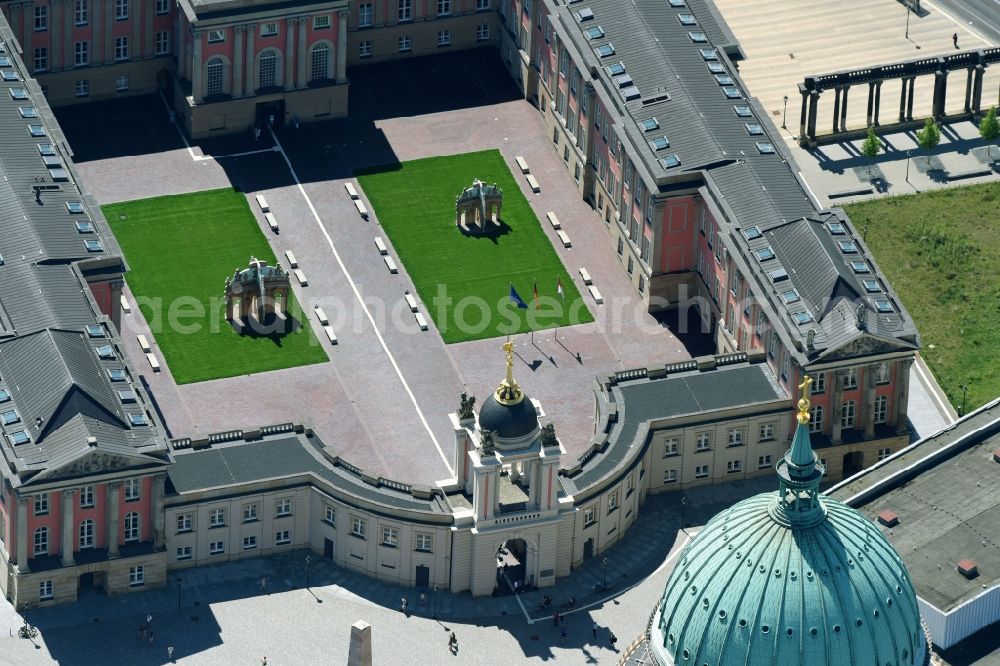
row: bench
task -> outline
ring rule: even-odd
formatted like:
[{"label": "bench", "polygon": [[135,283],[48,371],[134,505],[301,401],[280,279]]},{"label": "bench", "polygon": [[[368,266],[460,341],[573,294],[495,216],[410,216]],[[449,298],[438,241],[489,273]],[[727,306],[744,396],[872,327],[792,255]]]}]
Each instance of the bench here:
[{"label": "bench", "polygon": [[592,279],[588,271],[583,267],[579,267],[579,274],[583,280],[584,284],[588,286],[592,284]]},{"label": "bench", "polygon": [[344,185],[345,189],[352,200],[358,200],[359,196],[355,188],[351,182],[346,182]]},{"label": "bench", "polygon": [[359,214],[363,219],[367,220],[369,216],[368,210],[363,202],[359,199],[354,199],[353,202]]},{"label": "bench", "polygon": [[264,217],[270,228],[274,232],[279,232],[279,227],[275,217],[271,212],[264,213]]},{"label": "bench", "polygon": [[526,180],[533,193],[540,193],[540,187],[536,179],[533,174],[526,174]]},{"label": "bench", "polygon": [[562,243],[564,247],[568,248],[572,246],[571,241],[564,230],[557,231],[557,235]]},{"label": "bench", "polygon": [[143,334],[137,335],[137,340],[143,353],[150,353],[151,349],[147,339]]},{"label": "bench", "polygon": [[270,211],[269,206],[263,194],[256,194],[255,197],[256,201],[262,212],[266,213]]},{"label": "bench", "polygon": [[293,269],[298,268],[298,263],[294,255],[291,250],[286,250],[284,253],[285,257],[288,262],[289,266]]},{"label": "bench", "polygon": [[554,230],[560,230],[562,225],[554,212],[547,212],[546,216],[549,222]]},{"label": "bench", "polygon": [[293,273],[301,286],[308,286],[308,281],[306,275],[302,269],[294,269]]},{"label": "bench", "polygon": [[387,255],[388,251],[387,247],[381,237],[375,237],[375,244],[378,250],[381,255]]},{"label": "bench", "polygon": [[153,353],[146,353],[146,358],[149,364],[154,372],[160,372],[160,365],[158,361]]},{"label": "bench", "polygon": [[334,345],[338,344],[338,340],[333,330],[332,326],[327,325],[322,328],[329,341]]},{"label": "bench", "polygon": [[121,309],[127,314],[131,312],[131,308],[124,294],[120,296]]},{"label": "bench", "polygon": [[948,182],[990,175],[994,172],[989,168],[977,168],[971,170],[955,172],[948,172],[947,178]]},{"label": "bench", "polygon": [[516,156],[515,160],[518,167],[521,170],[522,174],[529,174],[530,170],[526,161],[523,156]]},{"label": "bench", "polygon": [[418,325],[422,331],[428,331],[428,324],[426,319],[422,313],[418,312],[414,316],[416,321]]},{"label": "bench", "polygon": [[603,304],[603,298],[597,287],[593,285],[589,285],[588,288],[592,297],[597,304]]},{"label": "bench", "polygon": [[387,255],[383,257],[386,266],[391,274],[398,274],[398,269],[394,261],[391,256]]},{"label": "bench", "polygon": [[410,309],[410,311],[416,313],[418,309],[418,306],[415,298],[412,293],[406,292],[404,296],[404,300],[406,301],[407,305]]},{"label": "bench", "polygon": [[314,312],[320,324],[324,326],[328,325],[329,323],[328,319],[323,309],[318,306],[314,306]]}]

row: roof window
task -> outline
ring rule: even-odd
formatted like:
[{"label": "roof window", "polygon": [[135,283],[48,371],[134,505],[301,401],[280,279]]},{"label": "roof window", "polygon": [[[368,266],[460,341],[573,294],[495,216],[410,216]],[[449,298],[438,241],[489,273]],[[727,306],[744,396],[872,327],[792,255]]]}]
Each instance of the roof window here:
[{"label": "roof window", "polygon": [[43,126],[39,124],[29,124],[28,127],[29,134],[33,137],[45,137],[46,135],[45,130]]},{"label": "roof window", "polygon": [[767,272],[772,282],[779,282],[787,279],[788,277],[787,273],[784,268],[777,268]]},{"label": "roof window", "polygon": [[608,43],[597,47],[595,51],[599,57],[603,58],[608,57],[615,54],[615,50],[612,44]]},{"label": "roof window", "polygon": [[880,284],[878,280],[874,278],[866,278],[862,280],[863,285],[867,292],[872,293],[877,293],[882,291]]},{"label": "roof window", "polygon": [[725,73],[725,68],[723,64],[717,61],[712,61],[707,63],[707,66],[710,72],[714,74],[718,74]]},{"label": "roof window", "polygon": [[120,368],[107,368],[107,374],[110,381],[114,382],[118,382],[125,381],[126,377],[124,369]]},{"label": "roof window", "polygon": [[798,312],[791,315],[793,319],[798,325],[806,324],[814,320],[811,314],[807,312]]},{"label": "roof window", "polygon": [[743,104],[734,105],[734,111],[737,116],[743,118],[749,118],[753,116],[750,106]]},{"label": "roof window", "polygon": [[706,61],[714,61],[719,60],[715,50],[711,48],[704,48],[700,50],[701,57]]},{"label": "roof window", "polygon": [[637,99],[641,96],[638,88],[634,85],[626,88],[620,91],[623,98],[627,101],[631,101]]},{"label": "roof window", "polygon": [[855,273],[862,274],[871,272],[870,268],[866,262],[862,260],[856,260],[851,262],[850,263],[852,268]]},{"label": "roof window", "polygon": [[756,123],[746,123],[745,126],[747,133],[751,136],[759,136],[764,134],[763,128],[760,124]]},{"label": "roof window", "polygon": [[132,426],[140,426],[149,424],[144,414],[139,414],[129,413],[129,420]]},{"label": "roof window", "polygon": [[775,254],[773,250],[769,245],[767,247],[756,250],[754,253],[758,260],[762,262],[770,260],[774,258]]},{"label": "roof window", "polygon": [[592,40],[604,37],[604,33],[603,29],[599,26],[594,26],[587,29],[586,32],[588,38]]},{"label": "roof window", "polygon": [[715,75],[714,77],[719,85],[728,86],[733,85],[733,81],[732,77],[727,74],[720,74]]},{"label": "roof window", "polygon": [[758,238],[762,236],[760,229],[756,226],[745,228],[742,233],[747,240],[752,240]]},{"label": "roof window", "polygon": [[67,211],[71,214],[81,214],[84,212],[84,208],[81,202],[77,201],[70,201],[66,202]]},{"label": "roof window", "polygon": [[0,389],[0,403],[6,402],[10,400],[10,393],[5,389]]},{"label": "roof window", "polygon": [[618,88],[625,88],[630,86],[634,83],[630,75],[624,72],[623,74],[613,77],[613,79]]},{"label": "roof window", "polygon": [[686,7],[685,0],[668,0],[669,6],[673,8],[682,8]]},{"label": "roof window", "polygon": [[855,254],[858,250],[856,244],[852,241],[839,241],[837,244],[842,253],[847,254]]},{"label": "roof window", "polygon": [[594,16],[592,9],[588,7],[577,11],[576,15],[579,22],[583,22],[591,20],[595,17]]},{"label": "roof window", "polygon": [[90,338],[101,338],[105,337],[104,327],[99,324],[88,324],[86,327],[86,332]]},{"label": "roof window", "polygon": [[774,146],[770,142],[762,141],[758,141],[755,145],[760,154],[773,154],[776,152]]},{"label": "roof window", "polygon": [[670,154],[659,160],[665,169],[675,168],[681,164],[680,158],[675,154]]},{"label": "roof window", "polygon": [[733,86],[725,86],[722,88],[725,95],[727,99],[741,99],[742,95],[740,91],[737,87]]},{"label": "roof window", "polygon": [[16,81],[20,81],[21,79],[17,72],[10,70],[3,70],[0,72],[0,76],[2,76],[2,80],[10,82]]},{"label": "roof window", "polygon": [[11,442],[14,446],[25,444],[30,442],[30,437],[25,430],[19,430],[9,434],[9,438]]},{"label": "roof window", "polygon": [[651,117],[641,120],[640,124],[645,132],[653,131],[659,128],[659,124],[656,117]]},{"label": "roof window", "polygon": [[62,164],[61,160],[56,156],[43,156],[43,162],[46,168],[53,169],[60,168]]},{"label": "roof window", "polygon": [[697,25],[697,20],[692,14],[682,13],[677,15],[679,21],[681,25],[688,26],[692,26]]},{"label": "roof window", "polygon": [[791,304],[799,301],[800,298],[796,290],[790,289],[781,293],[781,297],[785,304]]},{"label": "roof window", "polygon": [[10,425],[19,422],[20,418],[16,410],[11,409],[0,413],[0,421],[5,425]]},{"label": "roof window", "polygon": [[655,151],[663,150],[669,147],[669,142],[666,136],[662,136],[656,138],[649,142],[651,147]]},{"label": "roof window", "polygon": [[98,355],[101,359],[114,359],[115,357],[113,347],[110,345],[104,345],[97,348],[96,351]]},{"label": "roof window", "polygon": [[95,228],[92,222],[84,220],[79,220],[81,221],[76,221],[75,225],[78,232],[82,234],[91,233],[95,233]]},{"label": "roof window", "polygon": [[846,229],[843,223],[836,221],[832,221],[827,223],[827,227],[832,235],[842,235],[846,233]]},{"label": "roof window", "polygon": [[705,43],[708,41],[705,33],[698,31],[692,31],[687,34],[693,43]]},{"label": "roof window", "polygon": [[625,67],[623,63],[619,61],[619,62],[610,64],[605,68],[609,75],[613,76],[617,76],[625,73]]},{"label": "roof window", "polygon": [[121,389],[116,392],[119,399],[122,403],[135,403],[137,398],[135,392],[130,389]]},{"label": "roof window", "polygon": [[34,118],[39,118],[37,110],[33,107],[18,107],[18,111],[21,118],[29,119]]},{"label": "roof window", "polygon": [[27,90],[23,88],[10,88],[9,91],[10,95],[13,100],[25,100],[29,99],[29,96]]},{"label": "roof window", "polygon": [[874,301],[877,311],[880,313],[891,313],[895,311],[890,301],[886,299],[877,299]]},{"label": "roof window", "polygon": [[101,241],[94,239],[89,239],[84,242],[86,248],[88,252],[103,252],[104,249]]}]

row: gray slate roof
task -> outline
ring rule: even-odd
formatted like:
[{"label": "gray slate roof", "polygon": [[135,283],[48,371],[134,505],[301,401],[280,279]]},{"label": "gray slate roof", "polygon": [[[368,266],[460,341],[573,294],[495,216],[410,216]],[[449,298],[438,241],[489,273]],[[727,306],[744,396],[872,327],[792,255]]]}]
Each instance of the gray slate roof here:
[{"label": "gray slate roof", "polygon": [[[612,103],[618,115],[615,128],[647,184],[654,181],[665,194],[694,178],[705,182],[702,192],[719,211],[726,244],[747,277],[755,282],[754,292],[767,299],[772,324],[803,366],[834,344],[840,345],[863,334],[858,327],[826,336],[824,326],[795,324],[791,314],[809,308],[820,325],[830,312],[829,298],[837,293],[837,281],[864,296],[861,278],[874,276],[881,281],[896,310],[890,318],[878,317],[871,299],[863,299],[871,322],[878,320],[880,336],[895,339],[904,350],[918,346],[917,332],[900,302],[879,272],[860,238],[855,238],[861,254],[872,268],[872,276],[855,275],[837,249],[816,227],[830,218],[849,223],[842,210],[823,211],[807,192],[781,136],[760,104],[748,95],[738,71],[725,54],[739,51],[734,39],[709,0],[687,0],[684,8],[673,8],[664,0],[590,0],[565,6],[548,1],[558,35],[576,51],[596,78],[590,79],[602,99]],[[777,244],[775,265],[784,267],[790,278],[776,288],[750,252],[770,240]],[[605,67],[621,61],[641,96],[627,102]],[[728,99],[701,51],[712,51],[741,98]],[[789,309],[778,295],[790,285],[799,291],[803,302]],[[751,244],[741,231],[754,226],[775,231]],[[817,328],[812,352],[799,352],[809,329]],[[680,158],[681,166],[666,168],[659,160],[672,152]],[[656,152],[648,141],[665,135],[671,146]],[[616,53],[601,59],[593,49],[611,43]],[[748,105],[754,117],[738,118],[733,107],[738,104]],[[599,25],[605,36],[590,40],[584,30]],[[641,122],[655,117],[660,128],[644,132]],[[745,124],[759,124],[765,134],[751,137]],[[681,25],[678,15],[694,15],[698,25]],[[582,22],[576,12],[588,7],[595,17]],[[761,154],[757,142],[768,142],[775,153]],[[707,42],[693,42],[691,32],[704,32]],[[650,103],[667,93],[669,100]],[[847,236],[856,236],[848,223]]]},{"label": "gray slate roof", "polygon": [[[146,462],[165,462],[169,458],[142,389],[132,381],[133,374],[123,354],[114,327],[98,309],[84,276],[89,273],[121,274],[125,267],[117,244],[93,199],[78,188],[68,146],[36,82],[30,79],[18,54],[0,39],[0,49],[12,65],[1,69],[16,73],[16,81],[0,80],[0,135],[4,140],[0,158],[0,332],[0,388],[10,399],[0,404],[0,412],[13,412],[13,422],[0,425],[0,450],[7,462],[2,471],[16,487],[96,450],[144,461],[146,452],[155,455]],[[111,382],[108,369],[125,370],[124,381]],[[0,34],[10,34],[6,20],[0,15]],[[144,416],[147,422],[133,425],[128,415]],[[110,346],[109,358],[100,358],[97,349]],[[29,442],[13,443],[25,434]],[[28,133],[32,125],[40,137]],[[88,249],[85,241],[99,243]],[[123,402],[117,391],[126,391]]]}]

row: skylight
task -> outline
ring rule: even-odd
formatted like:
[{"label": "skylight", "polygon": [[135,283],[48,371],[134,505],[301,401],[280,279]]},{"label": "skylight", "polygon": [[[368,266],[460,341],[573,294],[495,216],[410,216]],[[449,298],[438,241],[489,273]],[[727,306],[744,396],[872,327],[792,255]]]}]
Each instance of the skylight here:
[{"label": "skylight", "polygon": [[717,61],[712,61],[707,63],[707,66],[710,72],[714,74],[718,74],[726,72],[724,65]]},{"label": "skylight", "polygon": [[591,8],[584,8],[577,11],[576,14],[578,21],[583,22],[591,20],[595,17]]},{"label": "skylight", "polygon": [[596,48],[595,51],[600,58],[608,57],[615,54],[615,50],[612,44],[608,43],[609,44],[602,45]]},{"label": "skylight", "polygon": [[895,311],[890,301],[885,299],[876,299],[875,304],[877,311],[881,313],[891,313]]},{"label": "skylight", "polygon": [[117,391],[117,395],[119,399],[122,403],[132,403],[136,402],[136,396],[135,392],[129,389],[121,389]]},{"label": "skylight", "polygon": [[129,414],[129,418],[131,425],[136,426],[147,425],[148,422],[144,414]]},{"label": "skylight", "polygon": [[862,281],[863,285],[867,292],[872,293],[877,293],[882,291],[881,287],[877,279],[873,278],[867,278]]},{"label": "skylight", "polygon": [[708,41],[705,33],[697,31],[692,31],[687,34],[693,43],[705,43]]},{"label": "skylight", "polygon": [[0,421],[5,425],[10,425],[18,422],[20,418],[16,410],[8,410],[0,414]]},{"label": "skylight", "polygon": [[756,226],[752,226],[747,228],[743,230],[744,237],[748,240],[752,240],[758,238],[762,236],[760,229]]},{"label": "skylight", "polygon": [[647,132],[655,130],[659,128],[659,124],[657,118],[651,117],[640,121],[643,130]]},{"label": "skylight", "polygon": [[606,71],[612,76],[617,76],[625,73],[625,67],[623,63],[619,61],[619,62],[610,64],[606,67]]},{"label": "skylight", "polygon": [[759,136],[764,134],[763,128],[760,124],[756,123],[746,123],[745,127],[747,131],[750,136]]},{"label": "skylight", "polygon": [[26,431],[22,430],[20,430],[10,433],[9,438],[10,440],[15,446],[24,444],[30,442],[30,437]]},{"label": "skylight", "polygon": [[686,7],[685,0],[668,0],[669,6],[673,8],[682,8]]},{"label": "skylight", "polygon": [[781,297],[785,304],[791,304],[799,301],[800,298],[796,290],[792,289],[785,291],[781,293]]},{"label": "skylight", "polygon": [[734,86],[724,86],[723,91],[725,95],[729,99],[738,99],[742,98],[742,95],[738,88]]},{"label": "skylight", "polygon": [[641,96],[638,88],[633,85],[621,90],[621,94],[626,101],[637,99]]},{"label": "skylight", "polygon": [[96,350],[99,357],[103,359],[111,359],[115,358],[113,347],[110,345],[103,345]]},{"label": "skylight", "polygon": [[28,126],[29,134],[33,137],[42,137],[46,136],[46,134],[43,125],[32,124]]},{"label": "skylight", "polygon": [[37,143],[37,149],[40,155],[45,156],[55,156],[56,154],[53,145],[49,143]]},{"label": "skylight", "polygon": [[104,329],[101,325],[97,324],[89,324],[86,326],[86,330],[89,337],[94,338],[103,338],[105,334]]},{"label": "skylight", "polygon": [[630,75],[626,73],[613,77],[613,79],[618,88],[624,88],[628,87],[632,85],[633,81]]},{"label": "skylight", "polygon": [[597,39],[603,37],[605,33],[600,26],[594,26],[586,30],[586,34],[590,40]]},{"label": "skylight", "polygon": [[33,107],[19,107],[18,110],[20,117],[25,119],[32,118],[38,118],[38,114],[37,110]]},{"label": "skylight", "polygon": [[13,81],[21,81],[20,76],[15,71],[11,70],[2,70],[2,74],[0,75],[4,81],[12,82]]},{"label": "skylight", "polygon": [[84,208],[81,202],[77,201],[66,201],[66,207],[69,213],[74,214],[81,214],[84,212]]},{"label": "skylight", "polygon": [[770,246],[756,250],[754,253],[758,260],[762,262],[770,260],[774,258],[775,254],[771,247]]},{"label": "skylight", "polygon": [[3,389],[0,389],[0,403],[6,402],[10,400],[10,394],[7,390]]},{"label": "skylight", "polygon": [[123,381],[126,379],[125,371],[120,368],[109,368],[107,371],[108,376],[110,381],[114,382],[118,382]]},{"label": "skylight", "polygon": [[732,77],[727,74],[720,74],[722,73],[714,75],[716,76],[714,77],[719,85],[730,86],[734,83]]},{"label": "skylight", "polygon": [[733,107],[735,112],[738,117],[745,118],[753,117],[751,109],[749,105],[744,105],[736,105]]},{"label": "skylight", "polygon": [[787,279],[787,273],[784,268],[777,268],[767,272],[772,282],[777,282],[782,281]]},{"label": "skylight", "polygon": [[666,136],[662,136],[656,138],[649,142],[651,147],[655,151],[663,150],[669,147],[669,142]]},{"label": "skylight", "polygon": [[850,241],[838,241],[838,246],[842,253],[847,254],[853,254],[858,252],[857,247],[854,242]]},{"label": "skylight", "polygon": [[22,88],[10,88],[9,91],[10,95],[13,100],[25,100],[29,99],[28,93],[26,89]]},{"label": "skylight", "polygon": [[860,274],[869,273],[871,272],[870,268],[866,262],[861,260],[856,260],[851,262],[851,266],[854,272]]},{"label": "skylight", "polygon": [[678,15],[678,19],[681,25],[688,26],[693,26],[698,24],[694,16],[690,14],[682,13]]},{"label": "skylight", "polygon": [[670,154],[659,160],[666,170],[672,168],[679,166],[681,163],[680,158],[675,154]]},{"label": "skylight", "polygon": [[719,59],[714,49],[708,48],[704,48],[700,50],[701,57],[706,61],[714,61]]},{"label": "skylight", "polygon": [[798,325],[802,325],[813,321],[813,318],[811,314],[807,312],[797,312],[792,315],[793,319]]},{"label": "skylight", "polygon": [[93,239],[89,239],[84,242],[86,248],[88,252],[103,252],[104,249],[102,244],[99,240]]},{"label": "skylight", "polygon": [[847,232],[846,231],[845,226],[840,222],[832,221],[827,223],[827,227],[832,235],[841,235]]},{"label": "skylight", "polygon": [[[5,67],[11,67],[12,64],[9,58],[5,56],[0,56],[0,66]],[[0,42],[0,53],[4,53],[5,49]]]},{"label": "skylight", "polygon": [[775,150],[774,146],[769,142],[762,141],[758,141],[756,144],[757,150],[762,154],[774,154]]},{"label": "skylight", "polygon": [[92,222],[86,221],[81,220],[76,222],[75,225],[78,232],[82,234],[85,233],[95,233],[95,228]]}]

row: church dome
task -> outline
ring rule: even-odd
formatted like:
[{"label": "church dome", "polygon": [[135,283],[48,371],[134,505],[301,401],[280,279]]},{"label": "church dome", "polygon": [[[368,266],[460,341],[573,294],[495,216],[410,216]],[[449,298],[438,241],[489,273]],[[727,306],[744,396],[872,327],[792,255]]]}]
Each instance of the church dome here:
[{"label": "church dome", "polygon": [[807,397],[799,400],[799,422],[792,448],[777,465],[780,491],[751,497],[716,515],[684,550],[667,583],[650,637],[653,654],[662,666],[806,665],[813,666],[923,666],[930,657],[913,588],[902,560],[878,528],[855,509],[817,493],[823,470],[809,444]]},{"label": "church dome", "polygon": [[526,436],[536,431],[539,426],[536,410],[534,406],[526,396],[514,404],[503,404],[496,399],[495,395],[491,394],[484,402],[479,412],[479,425],[482,430],[495,432],[498,439],[518,439]]}]

